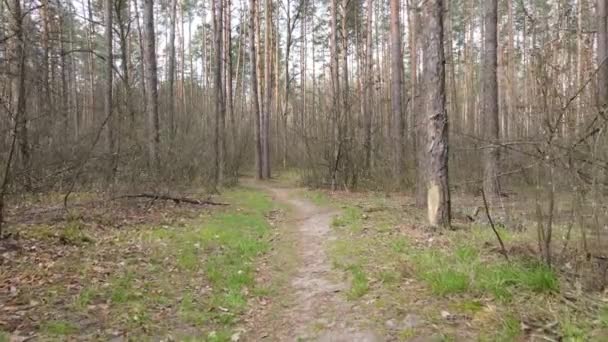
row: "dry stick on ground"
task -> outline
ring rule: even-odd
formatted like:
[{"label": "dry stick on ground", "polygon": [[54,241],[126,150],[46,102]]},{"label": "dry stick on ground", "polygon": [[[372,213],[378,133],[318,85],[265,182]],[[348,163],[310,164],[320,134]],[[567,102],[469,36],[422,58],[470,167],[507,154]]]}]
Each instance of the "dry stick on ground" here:
[{"label": "dry stick on ground", "polygon": [[493,221],[491,217],[486,197],[485,191],[482,189],[481,191],[486,215],[493,231],[496,236],[501,248],[501,252],[507,261],[509,261],[509,259],[505,246],[501,237],[497,230]]},{"label": "dry stick on ground", "polygon": [[175,202],[177,204],[181,203],[185,203],[199,205],[225,206],[229,205],[228,203],[214,202],[210,200],[201,200],[183,197],[176,197],[167,195],[146,193],[140,193],[142,194],[125,195],[112,198],[112,200],[128,198],[148,198],[154,200],[166,200]]}]

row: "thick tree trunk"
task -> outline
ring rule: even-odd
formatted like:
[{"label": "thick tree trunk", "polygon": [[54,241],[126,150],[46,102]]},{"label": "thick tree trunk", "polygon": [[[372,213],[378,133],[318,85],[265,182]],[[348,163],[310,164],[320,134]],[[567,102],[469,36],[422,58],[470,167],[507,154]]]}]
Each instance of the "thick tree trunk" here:
[{"label": "thick tree trunk", "polygon": [[[291,51],[292,37],[292,25],[290,7],[290,1],[287,0],[286,5],[286,15],[287,25],[284,70],[284,102],[281,115],[282,117],[282,159],[283,169],[286,169],[287,165],[288,143],[287,121],[289,101],[290,84],[289,65],[289,60]],[[277,50],[277,58],[278,56],[278,48]],[[278,58],[277,60],[277,66],[278,64]]]},{"label": "thick tree trunk", "polygon": [[[146,61],[145,52],[144,35],[144,31],[141,24],[139,13],[139,6],[137,0],[133,0],[134,5],[135,9],[135,17],[137,29],[138,36],[139,50],[141,60],[139,64],[139,72],[141,76],[142,83],[141,87],[142,91],[142,98],[147,99],[146,92],[147,87],[145,83],[146,76],[145,59]],[[147,112],[147,100],[144,100],[143,102],[144,112]],[[131,124],[135,124],[134,119]]]},{"label": "thick tree trunk", "polygon": [[409,36],[410,66],[410,83],[411,88],[410,115],[412,126],[412,154],[415,161],[415,178],[416,182],[415,189],[416,206],[424,208],[426,200],[426,185],[425,172],[426,168],[425,163],[426,157],[424,156],[425,134],[425,130],[422,129],[423,117],[421,108],[423,102],[421,96],[421,82],[419,82],[418,71],[419,64],[418,57],[418,8],[414,7],[414,1],[408,1],[407,4],[410,9],[408,18],[409,22],[408,28]]},{"label": "thick tree trunk", "polygon": [[348,179],[348,173],[352,172],[354,166],[351,159],[350,152],[351,145],[350,136],[351,125],[350,94],[348,59],[349,42],[348,23],[348,7],[351,0],[342,0],[341,43],[342,71],[341,75],[342,79],[341,83],[342,97],[341,119],[338,124],[339,135],[338,139],[341,146],[340,153],[340,158],[336,158],[336,172],[341,164],[343,168],[344,184]]},{"label": "thick tree trunk", "polygon": [[504,114],[507,118],[508,124],[504,127],[506,139],[511,139],[513,134],[512,129],[514,122],[517,118],[517,105],[518,101],[517,92],[517,86],[516,59],[514,25],[514,10],[512,1],[507,1],[507,9],[508,13],[507,24],[507,40],[508,38],[507,47],[507,55],[506,59],[507,65],[507,87],[506,91],[507,103],[507,113]]},{"label": "thick tree trunk", "polygon": [[451,220],[450,205],[450,196],[448,176],[448,119],[446,111],[445,80],[445,65],[443,43],[443,0],[427,0],[424,5],[426,9],[426,25],[427,29],[426,40],[425,66],[424,75],[426,79],[427,110],[426,115],[427,144],[426,149],[428,153],[427,192],[427,205],[429,224],[449,229]]},{"label": "thick tree trunk", "polygon": [[[65,46],[67,39],[65,32],[65,12],[60,1],[57,1],[57,6],[59,14],[58,19],[59,39],[61,78],[61,112],[62,116],[61,121],[61,128],[62,136],[61,143],[67,143],[69,134],[68,127],[68,122],[70,107],[69,105],[71,96],[69,92],[69,86],[68,71],[69,67],[66,55],[66,50]],[[0,26],[0,30],[2,30],[1,24]],[[0,10],[0,17],[2,14]]]},{"label": "thick tree trunk", "polygon": [[370,171],[371,167],[372,139],[372,134],[373,90],[374,86],[373,73],[373,68],[374,64],[373,57],[372,37],[373,31],[373,0],[366,0],[366,19],[365,64],[366,69],[365,71],[364,94],[364,150],[365,156],[364,167],[366,171]]},{"label": "thick tree trunk", "polygon": [[264,42],[265,56],[264,79],[264,109],[262,115],[262,167],[264,178],[271,178],[270,155],[270,124],[272,108],[272,76],[271,78],[272,62],[271,33],[272,27],[272,8],[270,4],[270,0],[265,0],[264,7],[265,23]]},{"label": "thick tree trunk", "polygon": [[484,130],[484,138],[490,146],[484,150],[484,177],[483,186],[485,194],[491,198],[499,196],[498,168],[499,158],[499,123],[498,100],[497,67],[497,0],[487,0],[485,3],[485,45],[483,65],[483,85],[484,121],[485,125]]},{"label": "thick tree trunk", "polygon": [[403,67],[400,14],[400,7],[399,0],[390,0],[390,30],[391,52],[391,99],[392,121],[392,133],[394,150],[393,151],[393,176],[396,180],[398,186],[403,184],[404,169],[403,146],[403,123],[402,96],[403,92],[402,87]]},{"label": "thick tree trunk", "polygon": [[154,14],[153,9],[154,0],[144,0],[144,15],[143,19],[144,25],[144,48],[145,72],[146,101],[148,140],[147,144],[149,160],[150,164],[155,172],[160,171],[160,158],[159,154],[160,142],[160,125],[158,113],[158,91],[157,87],[158,83],[157,64],[155,44]]},{"label": "thick tree trunk", "polygon": [[598,105],[601,110],[605,110],[608,103],[608,23],[608,0],[598,0],[597,6],[598,16],[598,33],[597,40],[598,38],[597,49],[597,63],[599,68],[598,73]]},{"label": "thick tree trunk", "polygon": [[[89,71],[88,69],[89,77],[89,87],[88,102],[86,106],[86,113],[84,116],[84,123],[85,129],[89,128],[90,124],[94,121],[94,117],[96,104],[95,97],[95,57],[93,53],[89,53],[88,56]],[[87,42],[89,51],[94,51],[95,49],[94,36],[95,38],[95,22],[93,21],[92,6],[91,0],[87,0],[87,9],[89,25],[87,32]],[[83,5],[84,7],[84,0]]]},{"label": "thick tree trunk", "polygon": [[23,180],[26,191],[32,191],[31,174],[31,157],[28,130],[28,120],[26,110],[26,50],[25,46],[26,42],[23,26],[23,17],[21,4],[21,0],[10,0],[8,3],[10,22],[11,36],[9,50],[9,54],[11,82],[11,109],[13,117],[15,121],[19,154],[20,167],[24,176]]},{"label": "thick tree trunk", "polygon": [[256,29],[255,31],[257,12],[257,7],[256,0],[250,0],[250,15],[249,22],[250,50],[251,74],[251,90],[252,88],[251,96],[253,104],[253,111],[255,126],[255,147],[256,175],[258,179],[263,179],[262,160],[261,131],[261,116],[259,103],[258,90],[257,64],[256,37]]},{"label": "thick tree trunk", "polygon": [[175,78],[176,56],[175,40],[176,32],[176,14],[177,0],[170,0],[169,14],[170,18],[169,27],[169,38],[167,43],[168,63],[167,75],[168,85],[168,94],[167,98],[168,100],[169,122],[169,135],[172,141],[175,137],[176,128],[175,117]]},{"label": "thick tree trunk", "polygon": [[225,117],[228,117],[230,126],[230,153],[229,157],[231,168],[230,172],[236,172],[236,168],[232,165],[235,159],[236,151],[236,123],[233,106],[233,74],[232,51],[232,38],[231,15],[231,0],[226,0],[226,8],[224,9],[225,17],[225,21],[224,25],[225,29],[224,52],[225,65]]},{"label": "thick tree trunk", "polygon": [[[107,152],[110,156],[114,154],[114,126],[112,116],[113,90],[113,25],[113,0],[105,0],[105,34],[106,56],[105,62],[106,76],[106,80],[104,92],[104,116],[107,123],[105,128],[106,132]],[[113,177],[114,166],[112,162],[107,172],[108,179],[110,182]],[[123,60],[123,64],[127,63]]]},{"label": "thick tree trunk", "polygon": [[215,55],[214,88],[215,110],[215,123],[214,150],[215,154],[214,177],[214,185],[217,186],[223,181],[224,159],[224,146],[225,109],[224,105],[222,80],[223,62],[222,35],[223,37],[223,5],[222,0],[212,0],[213,11],[214,15],[214,41]]},{"label": "thick tree trunk", "polygon": [[330,59],[332,99],[332,106],[331,110],[332,120],[331,118],[332,126],[332,143],[331,141],[333,159],[330,166],[331,184],[332,190],[335,190],[337,185],[337,164],[340,152],[339,132],[339,108],[340,90],[338,65],[337,36],[337,0],[330,0],[330,14],[331,18],[330,41]]}]

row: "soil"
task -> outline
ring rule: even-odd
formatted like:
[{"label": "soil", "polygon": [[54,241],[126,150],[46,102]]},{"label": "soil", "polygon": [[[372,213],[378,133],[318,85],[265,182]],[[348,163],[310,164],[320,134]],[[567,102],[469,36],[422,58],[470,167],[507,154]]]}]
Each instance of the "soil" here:
[{"label": "soil", "polygon": [[290,208],[290,219],[283,225],[285,229],[292,229],[295,243],[293,247],[298,260],[296,268],[286,288],[281,291],[291,298],[287,301],[274,300],[274,307],[260,317],[250,329],[247,340],[286,341],[326,341],[339,342],[343,341],[378,342],[384,340],[379,334],[368,328],[370,322],[362,315],[357,313],[358,308],[347,300],[345,293],[349,286],[343,274],[332,267],[331,260],[327,252],[327,243],[335,239],[331,227],[332,218],[340,212],[332,208],[324,208],[316,205],[308,199],[300,197],[295,189],[281,187],[267,184],[258,186],[271,193],[276,202],[286,205]]}]

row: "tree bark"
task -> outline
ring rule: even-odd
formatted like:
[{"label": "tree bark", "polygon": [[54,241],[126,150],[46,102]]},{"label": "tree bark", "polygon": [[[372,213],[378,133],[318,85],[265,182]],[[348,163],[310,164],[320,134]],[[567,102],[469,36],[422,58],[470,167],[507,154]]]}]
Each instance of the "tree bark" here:
[{"label": "tree bark", "polygon": [[225,117],[228,117],[230,124],[230,153],[229,158],[232,168],[231,172],[236,172],[236,168],[232,165],[236,154],[236,123],[233,106],[233,74],[232,51],[232,38],[231,15],[231,0],[226,0],[226,5],[224,10],[225,16],[225,21],[224,25],[225,29],[224,52],[225,65]]},{"label": "tree bark", "polygon": [[397,181],[398,187],[403,184],[404,163],[403,152],[403,122],[402,99],[403,90],[402,87],[403,67],[400,14],[400,0],[390,0],[390,30],[391,52],[391,100],[393,141],[392,145],[394,146],[393,155],[393,176]]},{"label": "tree bark", "polygon": [[[107,123],[105,128],[106,132],[107,151],[108,155],[113,156],[115,147],[114,144],[114,126],[112,116],[113,88],[113,0],[105,0],[105,34],[106,56],[105,62],[106,74],[106,80],[104,92],[104,115]],[[107,176],[109,182],[113,178],[114,162],[112,162],[108,170]],[[123,60],[123,64],[127,63]]]},{"label": "tree bark", "polygon": [[483,94],[485,131],[484,138],[491,146],[484,150],[484,178],[483,185],[485,194],[491,199],[496,198],[499,194],[498,170],[499,156],[499,122],[498,99],[497,68],[497,0],[486,0],[485,5],[485,46],[483,64]]},{"label": "tree bark", "polygon": [[445,66],[443,42],[443,0],[427,0],[424,5],[426,9],[426,26],[427,30],[426,39],[425,67],[424,74],[426,80],[427,108],[426,119],[427,142],[426,149],[428,153],[427,192],[427,206],[429,223],[433,226],[449,228],[451,223],[450,198],[448,175],[448,119],[446,111],[445,80]]},{"label": "tree bark", "polygon": [[222,0],[212,0],[212,10],[214,14],[214,35],[215,61],[214,84],[215,114],[215,125],[214,148],[215,155],[214,174],[214,185],[217,186],[223,181],[224,159],[224,142],[225,112],[222,81],[223,61],[222,37],[224,33],[223,30],[223,5]]},{"label": "tree bark", "polygon": [[176,24],[177,0],[170,0],[169,14],[170,18],[169,28],[168,50],[168,67],[167,71],[168,89],[168,100],[169,122],[169,135],[172,141],[175,137],[176,128],[175,117],[175,78],[176,56],[175,40],[176,38]]},{"label": "tree bark", "polygon": [[251,72],[251,86],[252,92],[251,96],[253,104],[253,111],[255,126],[255,147],[256,175],[258,179],[263,179],[262,160],[261,131],[261,117],[258,93],[257,61],[256,40],[256,32],[255,25],[256,27],[257,7],[256,0],[250,0],[250,15],[249,22],[250,50]]},{"label": "tree bark", "polygon": [[[330,41],[330,59],[332,99],[332,106],[331,110],[332,120],[331,118],[332,126],[332,137],[331,148],[333,159],[332,164],[337,164],[337,160],[339,157],[339,150],[340,146],[338,130],[339,132],[339,112],[340,86],[338,65],[337,36],[337,0],[330,0],[330,14],[331,18]],[[331,182],[332,190],[335,190],[337,185],[337,166],[330,166]]]},{"label": "tree bark", "polygon": [[419,9],[414,6],[414,1],[408,1],[409,13],[409,25],[408,30],[409,34],[410,66],[410,82],[411,89],[410,114],[412,125],[411,135],[412,145],[412,154],[415,161],[415,178],[416,182],[415,189],[415,195],[416,205],[421,208],[425,206],[426,202],[426,182],[425,173],[426,168],[425,164],[426,158],[424,152],[426,134],[423,128],[423,108],[424,101],[422,90],[424,83],[419,74],[419,67],[420,63],[418,58],[419,52],[419,39],[420,33],[418,25],[419,19]]},{"label": "tree bark", "polygon": [[15,121],[19,151],[19,157],[20,165],[24,178],[23,180],[26,191],[32,191],[32,183],[30,175],[31,171],[31,154],[29,142],[28,127],[28,121],[26,109],[26,50],[25,46],[26,42],[25,35],[23,28],[23,20],[22,5],[20,0],[9,0],[8,4],[10,20],[10,25],[12,37],[10,40],[9,53],[9,63],[11,79],[11,110]]},{"label": "tree bark", "polygon": [[373,57],[373,47],[372,43],[373,25],[373,0],[366,0],[366,32],[365,51],[366,55],[365,60],[365,65],[364,100],[364,150],[365,156],[364,167],[366,171],[370,171],[371,167],[372,137],[372,128],[373,98],[372,100],[374,83],[373,76],[373,68],[374,64]]},{"label": "tree bark", "polygon": [[144,15],[143,19],[144,25],[144,54],[146,74],[145,73],[146,97],[146,102],[148,137],[148,154],[150,164],[155,172],[158,172],[160,168],[160,159],[159,155],[160,141],[160,125],[158,113],[158,91],[157,87],[158,83],[157,64],[155,44],[154,14],[153,10],[154,0],[144,0]]},{"label": "tree bark", "polygon": [[605,110],[608,103],[608,23],[608,0],[598,0],[597,6],[598,16],[598,26],[597,63],[599,68],[598,73],[598,105],[601,110]]},{"label": "tree bark", "polygon": [[270,155],[270,124],[272,108],[272,79],[271,75],[272,65],[272,52],[271,43],[272,17],[270,0],[265,0],[264,5],[265,22],[264,41],[265,56],[264,79],[264,109],[262,115],[262,167],[264,178],[271,178]]}]

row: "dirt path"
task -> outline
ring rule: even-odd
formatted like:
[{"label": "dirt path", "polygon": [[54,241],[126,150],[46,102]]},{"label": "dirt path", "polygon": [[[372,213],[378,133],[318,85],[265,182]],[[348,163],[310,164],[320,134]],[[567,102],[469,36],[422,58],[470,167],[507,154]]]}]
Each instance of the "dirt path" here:
[{"label": "dirt path", "polygon": [[292,212],[292,218],[285,223],[287,229],[293,229],[296,256],[298,261],[296,270],[286,286],[280,291],[291,298],[287,301],[282,303],[280,307],[273,308],[274,314],[261,319],[256,325],[253,340],[284,341],[345,341],[378,342],[384,340],[366,327],[367,319],[357,314],[356,307],[347,301],[344,292],[348,287],[343,275],[332,267],[331,261],[326,251],[328,242],[334,239],[331,228],[332,218],[338,213],[335,209],[318,207],[307,199],[299,197],[296,191],[271,185],[262,185],[270,193],[277,202],[288,205]]}]

